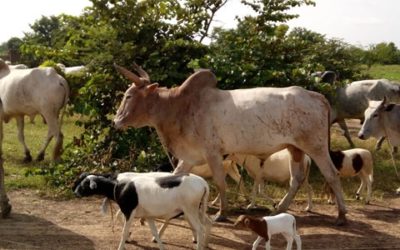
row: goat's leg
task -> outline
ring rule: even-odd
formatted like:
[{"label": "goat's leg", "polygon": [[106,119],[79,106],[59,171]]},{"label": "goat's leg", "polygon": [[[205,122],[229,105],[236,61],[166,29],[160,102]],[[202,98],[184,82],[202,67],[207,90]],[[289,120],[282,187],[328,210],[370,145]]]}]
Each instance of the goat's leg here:
[{"label": "goat's leg", "polygon": [[339,120],[341,121],[337,121],[337,122],[342,130],[343,132],[343,134],[352,148],[354,148],[355,147],[353,142],[352,142],[350,134],[347,126],[344,120]]},{"label": "goat's leg", "polygon": [[365,187],[365,181],[364,176],[360,175],[359,176],[359,177],[361,181],[360,185],[356,193],[356,199],[359,200],[360,198],[360,193],[363,192],[363,191]]},{"label": "goat's leg", "polygon": [[271,238],[270,235],[268,240],[266,240],[265,245],[266,250],[271,250],[270,241]]},{"label": "goat's leg", "polygon": [[23,145],[24,149],[25,156],[23,160],[24,163],[27,163],[32,161],[32,157],[31,156],[30,151],[27,146],[25,142],[24,131],[24,116],[18,116],[16,117],[18,133],[18,138],[19,142]]},{"label": "goat's leg", "polygon": [[284,233],[283,235],[285,238],[287,242],[287,245],[286,250],[290,250],[292,249],[293,241],[293,235],[288,234]]},{"label": "goat's leg", "polygon": [[291,202],[295,196],[300,186],[303,182],[305,178],[304,167],[304,153],[298,149],[292,146],[291,145],[288,149],[291,155],[289,163],[290,163],[290,172],[291,176],[290,181],[290,187],[288,192],[278,205],[277,211],[279,212],[283,212],[287,210]]},{"label": "goat's leg", "polygon": [[[161,239],[162,236],[166,228],[168,227],[169,223],[170,220],[168,219],[169,220],[165,220],[165,221],[158,231],[158,233],[157,233],[159,238]],[[155,242],[153,243],[157,242],[157,240],[154,234],[153,235],[152,242]]]},{"label": "goat's leg", "polygon": [[146,219],[148,223],[154,238],[156,239],[158,246],[160,250],[164,250],[162,242],[158,233],[157,230],[154,220],[152,219],[146,218],[148,219]]},{"label": "goat's leg", "polygon": [[199,215],[200,215],[198,211],[194,211],[189,209],[184,209],[184,213],[185,217],[188,221],[188,222],[191,226],[196,232],[197,244],[196,249],[199,250],[204,249],[205,246],[203,245],[205,244],[204,239],[204,229],[202,226],[201,219],[200,221]]},{"label": "goat's leg", "polygon": [[254,242],[252,246],[252,250],[256,250],[259,244],[263,238],[260,236],[258,236],[256,240]]},{"label": "goat's leg", "polygon": [[119,245],[118,250],[124,250],[125,248],[125,242],[127,241],[129,234],[129,230],[131,226],[132,220],[133,222],[135,212],[133,211],[130,216],[128,220],[125,215],[125,220],[122,233],[121,240]]},{"label": "goat's leg", "polygon": [[300,236],[295,232],[294,238],[296,242],[296,244],[297,250],[301,250],[302,246],[302,244]]}]

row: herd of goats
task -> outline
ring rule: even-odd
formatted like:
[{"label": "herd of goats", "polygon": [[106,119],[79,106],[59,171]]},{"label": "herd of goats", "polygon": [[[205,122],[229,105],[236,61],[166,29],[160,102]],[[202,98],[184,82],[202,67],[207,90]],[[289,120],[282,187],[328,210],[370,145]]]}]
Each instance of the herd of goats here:
[{"label": "herd of goats", "polygon": [[[378,149],[385,137],[393,148],[400,144],[400,106],[392,102],[400,102],[400,85],[384,79],[358,81],[337,89],[333,106],[321,94],[295,86],[284,88],[261,88],[226,90],[217,89],[216,75],[208,70],[200,70],[192,74],[180,86],[168,89],[152,82],[147,72],[137,65],[133,64],[133,71],[115,64],[115,69],[132,83],[127,90],[112,123],[117,129],[136,128],[147,126],[154,127],[171,161],[161,167],[169,172],[156,171],[145,173],[130,172],[115,174],[82,173],[76,181],[73,190],[78,197],[100,195],[105,197],[103,204],[104,211],[112,200],[117,204],[125,219],[119,249],[124,249],[133,218],[145,218],[160,249],[164,249],[160,238],[171,219],[183,215],[190,225],[199,250],[207,247],[212,221],[207,214],[210,189],[204,178],[213,178],[219,193],[213,204],[219,203],[219,210],[213,220],[220,221],[226,219],[228,208],[225,177],[228,175],[238,183],[240,190],[244,195],[244,188],[237,166],[242,166],[254,180],[249,208],[255,206],[256,193],[262,192],[265,180],[291,184],[288,192],[278,204],[274,203],[277,215],[258,218],[246,215],[240,215],[234,225],[250,229],[259,236],[253,244],[253,249],[257,248],[261,240],[265,240],[266,249],[270,249],[270,236],[280,233],[287,239],[287,249],[291,249],[294,240],[301,250],[301,239],[297,232],[295,216],[285,213],[301,185],[305,183],[308,195],[307,211],[312,210],[312,189],[308,182],[308,177],[312,159],[318,167],[329,186],[329,203],[337,203],[338,213],[336,224],[341,225],[346,224],[346,209],[339,177],[360,176],[361,184],[356,193],[357,200],[366,187],[367,191],[364,201],[368,204],[371,198],[373,175],[373,158],[368,150],[354,147],[344,119],[361,119],[362,126],[358,134],[359,139],[378,138]],[[54,161],[60,158],[63,140],[60,124],[60,113],[67,103],[70,92],[67,81],[52,68],[28,68],[10,65],[0,59],[0,202],[2,218],[8,217],[12,209],[4,187],[4,172],[2,155],[3,123],[16,117],[19,141],[24,145],[25,162],[31,161],[32,157],[24,139],[24,116],[41,115],[48,126],[48,134],[36,160],[43,160],[47,146],[54,136],[56,142],[53,154]],[[333,123],[339,124],[352,148],[348,150],[330,151],[330,128]],[[154,222],[156,218],[166,219],[164,225],[158,230]],[[82,67],[64,68],[65,73],[86,69]]]}]

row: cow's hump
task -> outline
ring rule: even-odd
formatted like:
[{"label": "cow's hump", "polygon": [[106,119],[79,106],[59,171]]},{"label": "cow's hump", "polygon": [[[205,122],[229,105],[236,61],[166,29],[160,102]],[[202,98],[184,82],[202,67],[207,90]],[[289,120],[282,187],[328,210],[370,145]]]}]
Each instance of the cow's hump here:
[{"label": "cow's hump", "polygon": [[184,83],[179,87],[181,91],[193,93],[195,93],[202,89],[209,87],[210,88],[215,88],[217,84],[217,80],[215,75],[209,70],[203,69],[194,73],[186,79]]}]

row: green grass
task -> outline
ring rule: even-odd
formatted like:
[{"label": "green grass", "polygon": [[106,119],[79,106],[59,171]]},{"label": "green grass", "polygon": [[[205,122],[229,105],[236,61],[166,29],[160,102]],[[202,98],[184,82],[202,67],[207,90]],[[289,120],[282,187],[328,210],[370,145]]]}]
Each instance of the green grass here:
[{"label": "green grass", "polygon": [[[51,161],[51,157],[54,144],[54,138],[47,149],[44,161],[40,162],[33,161],[33,162],[26,164],[23,163],[24,153],[23,146],[18,142],[16,123],[14,119],[4,125],[3,155],[5,171],[5,182],[7,190],[19,188],[29,188],[43,190],[47,188],[45,180],[43,176],[24,176],[28,169],[36,167],[48,166]],[[47,132],[47,125],[43,123],[41,117],[37,116],[35,120],[35,124],[31,124],[28,118],[25,119],[25,140],[31,152],[32,157],[35,159],[44,142]],[[64,146],[72,141],[73,136],[77,136],[81,133],[82,129],[74,124],[78,117],[64,117],[62,128],[64,136]]]},{"label": "green grass", "polygon": [[372,76],[371,77],[376,79],[383,78],[390,79],[388,80],[399,81],[400,83],[400,65],[374,65],[369,69],[365,69],[365,73],[367,73]]}]

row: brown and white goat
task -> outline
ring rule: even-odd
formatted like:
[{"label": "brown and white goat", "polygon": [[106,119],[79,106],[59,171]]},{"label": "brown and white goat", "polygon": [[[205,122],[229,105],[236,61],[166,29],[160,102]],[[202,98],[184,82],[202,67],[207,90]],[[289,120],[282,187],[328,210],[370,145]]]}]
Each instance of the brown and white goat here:
[{"label": "brown and white goat", "polygon": [[235,223],[235,227],[242,227],[247,228],[254,232],[258,235],[252,246],[252,250],[256,250],[258,246],[262,239],[266,240],[265,246],[267,250],[271,249],[270,244],[270,240],[272,235],[281,233],[287,241],[287,250],[292,249],[292,244],[294,239],[296,242],[297,250],[301,250],[301,239],[297,232],[296,227],[296,221],[294,216],[287,213],[282,213],[274,216],[267,216],[260,218],[256,218],[246,215],[240,215]]}]

